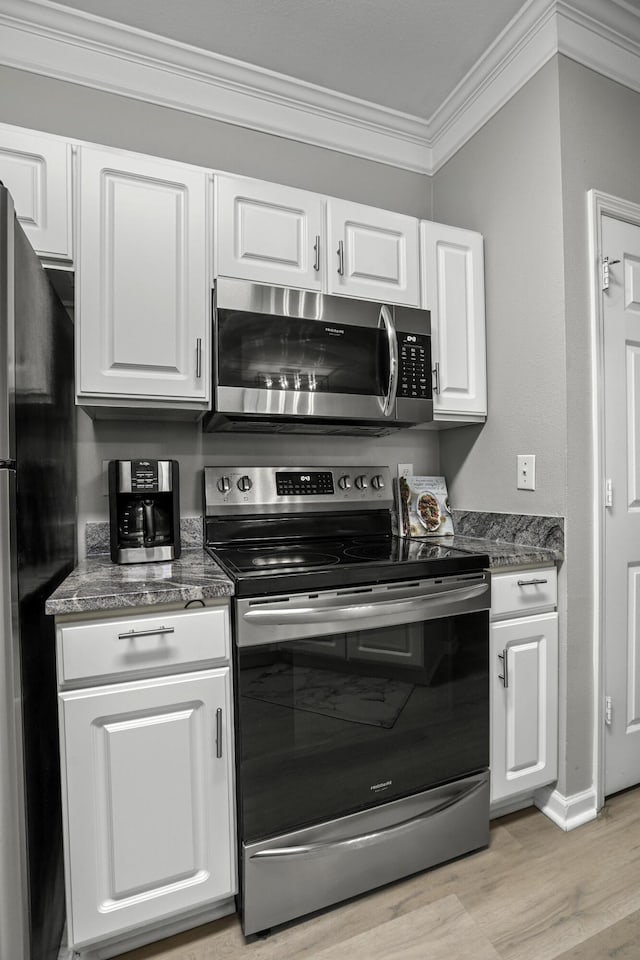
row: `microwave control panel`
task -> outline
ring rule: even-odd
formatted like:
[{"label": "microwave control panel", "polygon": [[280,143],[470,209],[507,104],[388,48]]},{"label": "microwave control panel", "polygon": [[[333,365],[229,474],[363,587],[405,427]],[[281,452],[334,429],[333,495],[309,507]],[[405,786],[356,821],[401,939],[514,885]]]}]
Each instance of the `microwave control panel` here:
[{"label": "microwave control panel", "polygon": [[429,399],[428,378],[431,374],[430,363],[429,337],[418,334],[413,334],[398,332],[399,374],[397,396],[402,397],[421,399]]}]

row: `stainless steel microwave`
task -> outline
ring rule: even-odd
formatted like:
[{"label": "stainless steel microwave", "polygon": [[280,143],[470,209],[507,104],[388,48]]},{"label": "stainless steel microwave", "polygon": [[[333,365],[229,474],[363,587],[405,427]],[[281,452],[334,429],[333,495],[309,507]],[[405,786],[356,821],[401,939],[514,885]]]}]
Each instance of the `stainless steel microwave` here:
[{"label": "stainless steel microwave", "polygon": [[279,432],[380,435],[433,420],[429,311],[333,296],[296,289],[263,285],[235,279],[219,278],[214,291],[213,411],[204,419],[205,431]]}]

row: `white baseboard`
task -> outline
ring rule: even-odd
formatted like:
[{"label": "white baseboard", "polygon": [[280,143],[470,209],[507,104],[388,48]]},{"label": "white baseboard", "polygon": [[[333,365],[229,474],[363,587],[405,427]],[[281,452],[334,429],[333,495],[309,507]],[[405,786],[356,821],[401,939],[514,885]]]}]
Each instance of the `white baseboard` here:
[{"label": "white baseboard", "polygon": [[545,787],[535,792],[534,803],[539,809],[563,830],[569,831],[596,818],[598,812],[596,791],[594,787],[576,794],[565,796],[552,787]]}]

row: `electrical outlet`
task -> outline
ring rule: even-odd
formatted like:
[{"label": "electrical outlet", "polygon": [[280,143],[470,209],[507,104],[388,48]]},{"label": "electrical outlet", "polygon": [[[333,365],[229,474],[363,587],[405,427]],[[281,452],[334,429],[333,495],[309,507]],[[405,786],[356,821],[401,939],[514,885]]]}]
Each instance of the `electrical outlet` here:
[{"label": "electrical outlet", "polygon": [[517,455],[517,489],[530,490],[535,490],[535,455]]},{"label": "electrical outlet", "polygon": [[398,463],[397,473],[398,477],[408,477],[413,476],[413,464],[409,463]]}]

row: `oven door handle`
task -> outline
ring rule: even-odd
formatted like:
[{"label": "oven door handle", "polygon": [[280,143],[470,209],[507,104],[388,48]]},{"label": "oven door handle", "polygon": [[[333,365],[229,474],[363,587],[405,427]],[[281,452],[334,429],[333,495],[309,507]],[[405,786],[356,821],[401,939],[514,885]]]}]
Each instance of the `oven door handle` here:
[{"label": "oven door handle", "polygon": [[479,597],[489,590],[487,582],[470,586],[406,599],[388,600],[366,603],[357,602],[353,604],[336,607],[317,601],[310,605],[304,607],[289,605],[259,605],[243,613],[243,619],[253,624],[303,624],[317,622],[363,619],[372,615],[383,616],[399,613],[426,612],[433,606],[464,601]]},{"label": "oven door handle", "polygon": [[451,785],[442,789],[433,799],[433,806],[416,816],[389,827],[332,841],[322,842],[313,842],[297,846],[274,848],[259,851],[250,856],[250,860],[264,860],[323,855],[333,850],[362,848],[375,843],[381,839],[387,839],[411,829],[448,808],[470,797],[486,785],[486,779],[484,775],[470,784],[467,780],[462,786]]}]

